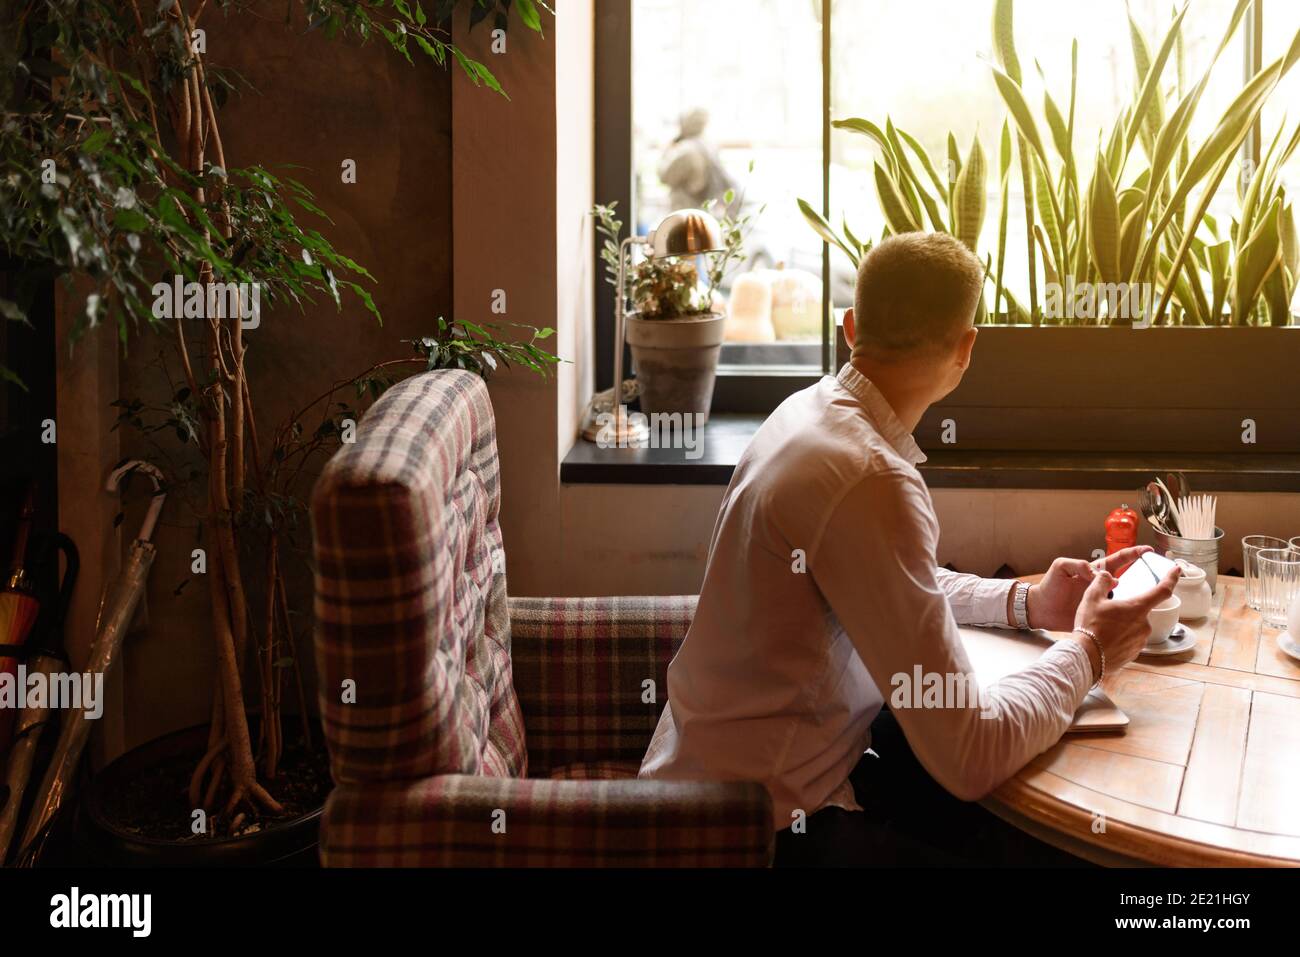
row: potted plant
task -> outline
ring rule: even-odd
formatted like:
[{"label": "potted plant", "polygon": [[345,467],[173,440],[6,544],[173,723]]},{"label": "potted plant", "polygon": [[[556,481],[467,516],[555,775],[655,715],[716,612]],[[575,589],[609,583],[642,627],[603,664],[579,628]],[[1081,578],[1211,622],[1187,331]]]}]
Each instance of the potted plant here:
[{"label": "potted plant", "polygon": [[657,262],[649,259],[634,269],[631,282],[633,310],[626,316],[626,339],[631,351],[640,392],[641,410],[647,414],[697,414],[700,422],[706,422],[711,406],[716,372],[725,330],[726,314],[715,305],[711,290],[702,293],[695,263],[683,260]]},{"label": "potted plant", "polygon": [[[120,855],[159,863],[281,858],[314,842],[315,821],[330,783],[322,739],[313,726],[298,663],[307,629],[296,624],[284,572],[303,513],[303,481],[367,403],[403,374],[426,368],[461,368],[487,376],[502,362],[545,371],[555,359],[535,344],[550,331],[503,342],[481,326],[442,319],[413,352],[329,387],[274,429],[256,417],[257,382],[247,374],[246,356],[259,307],[353,296],[378,319],[379,311],[364,284],[374,278],[299,216],[324,216],[304,185],[261,166],[231,166],[220,135],[220,106],[232,86],[229,76],[206,62],[203,16],[249,16],[261,30],[265,20],[250,2],[131,1],[121,4],[30,4],[19,14],[0,147],[0,246],[25,266],[17,297],[0,301],[5,319],[25,321],[40,282],[62,276],[78,298],[76,334],[104,324],[126,336],[143,329],[170,344],[157,383],[163,399],[119,398],[119,423],[174,440],[189,465],[167,489],[194,491],[196,521],[207,551],[205,579],[215,653],[211,723],[148,743],[104,769],[89,790],[90,816]],[[492,72],[452,46],[446,22],[458,6],[469,6],[471,25],[491,16],[502,30],[512,9],[532,31],[542,29],[534,0],[441,0],[428,12],[415,0],[382,5],[329,0],[299,0],[286,25],[365,41],[374,38],[409,61],[416,51],[443,65],[455,61],[475,83],[502,92]],[[186,291],[184,313],[158,309],[181,301],[155,291],[173,283]],[[280,714],[285,698],[297,699],[298,726],[285,727]],[[213,289],[237,291],[214,310]],[[18,372],[0,367],[0,376],[17,381]]]},{"label": "potted plant", "polygon": [[[702,282],[695,259],[645,259],[630,270],[631,310],[626,317],[626,341],[632,352],[642,413],[648,414],[693,414],[701,424],[708,420],[727,316],[720,287],[729,270],[745,261],[744,236],[750,217],[735,218],[725,214],[721,219],[723,250],[707,257],[707,277]],[[619,260],[623,223],[617,218],[616,204],[596,206],[592,213],[604,242],[601,255],[606,265],[607,278],[618,296]],[[730,190],[719,204],[729,208],[736,196]]]},{"label": "potted plant", "polygon": [[[1241,178],[1230,223],[1208,212],[1269,97],[1300,58],[1300,33],[1284,57],[1262,66],[1199,144],[1189,134],[1211,75],[1253,3],[1239,0],[1203,73],[1188,80],[1182,31],[1185,6],[1174,15],[1159,45],[1152,45],[1130,21],[1135,79],[1130,103],[1106,130],[1076,129],[1079,47],[1071,48],[1072,80],[1065,99],[1043,89],[1041,117],[1032,106],[1014,39],[1013,0],[994,0],[992,80],[1006,108],[993,180],[978,136],[964,156],[952,134],[939,162],[913,137],[887,119],[883,126],[861,117],[836,121],[834,127],[870,138],[880,152],[872,173],[886,236],[921,229],[955,234],[985,262],[989,297],[980,305],[980,358],[959,389],[924,421],[918,435],[935,446],[941,421],[961,419],[963,448],[1021,448],[1028,433],[1039,448],[1083,448],[1104,429],[1106,449],[1202,451],[1183,411],[1192,406],[1223,451],[1236,447],[1245,417],[1260,417],[1258,451],[1287,451],[1300,437],[1285,389],[1286,371],[1300,362],[1300,337],[1291,315],[1300,273],[1295,209],[1279,173],[1300,146],[1300,126],[1269,131],[1256,163]],[[823,239],[856,263],[872,248],[848,228],[837,229],[803,201],[803,215]],[[1027,244],[1018,254],[1007,248],[1012,177],[1021,185]],[[1009,255],[1026,256],[1028,285],[1013,292],[1004,280]],[[984,249],[982,239],[989,195],[1001,198],[995,247]]]}]

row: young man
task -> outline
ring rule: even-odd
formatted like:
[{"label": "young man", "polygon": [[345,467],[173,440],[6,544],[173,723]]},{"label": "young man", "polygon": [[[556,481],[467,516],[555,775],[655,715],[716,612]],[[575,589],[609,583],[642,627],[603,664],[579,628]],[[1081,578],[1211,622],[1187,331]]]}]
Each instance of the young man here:
[{"label": "young man", "polygon": [[[1172,594],[1176,572],[1148,594],[1126,602],[1107,599],[1116,573],[1145,549],[1127,550],[1097,564],[1060,558],[1038,586],[954,574],[937,567],[938,524],[927,488],[915,467],[925,459],[910,435],[929,406],[955,390],[969,364],[977,335],[973,320],[983,285],[983,266],[960,242],[946,235],[913,233],[888,239],[868,254],[859,271],[855,306],[844,319],[853,359],[841,372],[786,400],[761,427],[739,463],[718,516],[696,617],[668,672],[668,702],[642,765],[641,778],[761,780],[772,794],[777,832],[777,864],[986,863],[1020,838],[973,804],[1062,737],[1090,687],[1137,656],[1148,635],[1147,613]],[[881,712],[895,676],[934,675],[974,683],[957,624],[1007,625],[1072,633],[1049,648],[1034,665],[958,702]]]}]

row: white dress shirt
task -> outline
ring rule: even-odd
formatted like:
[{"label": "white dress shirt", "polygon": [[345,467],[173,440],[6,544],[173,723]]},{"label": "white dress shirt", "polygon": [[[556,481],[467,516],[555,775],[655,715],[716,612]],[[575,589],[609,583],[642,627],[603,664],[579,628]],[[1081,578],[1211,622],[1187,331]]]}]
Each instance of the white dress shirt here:
[{"label": "white dress shirt", "polygon": [[[848,776],[870,743],[870,725],[903,675],[971,676],[957,624],[1007,624],[1008,591],[1015,583],[955,574],[936,567],[939,528],[927,487],[915,467],[925,458],[879,391],[851,366],[785,401],[758,431],[736,469],[716,523],[696,616],[668,671],[668,701],[640,769],[641,778],[763,781],[773,797],[776,829],[788,828],[798,810],[810,815],[828,805],[859,811]],[[918,759],[941,785],[961,799],[978,800],[1059,739],[1093,683],[1087,653],[1079,643],[1064,640],[1050,647],[1032,667],[1003,679],[959,706],[894,708],[897,718]]]}]

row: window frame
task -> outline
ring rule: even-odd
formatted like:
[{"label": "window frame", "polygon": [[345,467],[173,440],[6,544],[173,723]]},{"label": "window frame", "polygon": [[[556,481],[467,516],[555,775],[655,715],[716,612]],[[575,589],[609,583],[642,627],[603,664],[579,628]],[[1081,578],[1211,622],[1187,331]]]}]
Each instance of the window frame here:
[{"label": "window frame", "polygon": [[[595,6],[595,196],[600,203],[615,201],[629,223],[635,222],[635,176],[633,168],[633,0],[603,0]],[[762,367],[750,372],[743,367],[722,365],[718,370],[712,409],[718,412],[767,413],[790,395],[818,381],[833,368],[835,327],[830,291],[830,245],[822,243],[822,318],[821,369],[799,366]],[[604,266],[596,249],[594,268],[596,324],[594,339],[595,387],[598,392],[613,387],[612,359],[615,292],[605,279]],[[833,0],[822,0],[822,213],[829,216],[831,136],[830,16]],[[631,369],[630,351],[625,348],[624,367]]]},{"label": "window frame", "polygon": [[[604,0],[595,6],[595,190],[600,202],[617,201],[628,222],[635,222],[633,115],[634,0]],[[822,242],[823,322],[821,369],[760,367],[751,373],[742,366],[719,367],[713,409],[722,413],[764,413],[772,411],[782,400],[838,368],[845,356],[831,295],[831,246]],[[831,221],[832,91],[833,0],[822,0],[822,215]],[[615,292],[605,280],[603,265],[597,257],[594,272],[596,288],[595,377],[597,390],[611,388]],[[1006,407],[1007,430],[988,441],[1007,449],[1048,449],[1054,444],[1043,438],[1040,418],[1029,409]],[[1263,66],[1264,0],[1253,3],[1242,24],[1243,78],[1248,80]],[[1241,150],[1244,162],[1257,161],[1261,147],[1261,119],[1257,119]],[[1181,435],[1189,435],[1186,423],[1188,409],[1171,405],[1160,410]],[[1189,437],[1187,451],[1233,451],[1226,439],[1196,441]],[[1261,404],[1276,403],[1281,390],[1273,384],[1256,383]],[[1080,395],[1068,404],[1078,411],[1095,406],[1095,396]],[[1100,447],[1106,442],[1101,434],[1080,435],[1082,447]],[[1134,376],[1149,372],[1144,357],[1135,357],[1130,371]],[[1300,358],[1300,330],[1295,330],[1295,347],[1286,350]],[[1016,329],[1013,334],[1035,335],[1043,329]],[[941,416],[947,406],[940,405],[933,412]],[[631,368],[629,356],[625,354],[625,368]],[[923,447],[933,447],[933,443],[922,440]],[[1118,372],[1126,371],[1122,360]]]}]

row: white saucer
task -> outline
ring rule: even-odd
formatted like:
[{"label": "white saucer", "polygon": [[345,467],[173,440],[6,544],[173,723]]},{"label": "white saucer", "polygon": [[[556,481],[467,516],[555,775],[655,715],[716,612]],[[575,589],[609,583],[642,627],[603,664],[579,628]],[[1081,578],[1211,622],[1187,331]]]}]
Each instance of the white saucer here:
[{"label": "white saucer", "polygon": [[1281,632],[1277,637],[1277,643],[1279,648],[1283,653],[1296,660],[1300,660],[1300,644],[1286,632]]},{"label": "white saucer", "polygon": [[1170,637],[1165,641],[1155,645],[1148,645],[1140,652],[1140,656],[1164,657],[1179,654],[1193,649],[1196,644],[1196,636],[1181,624],[1178,624],[1171,633]]}]

